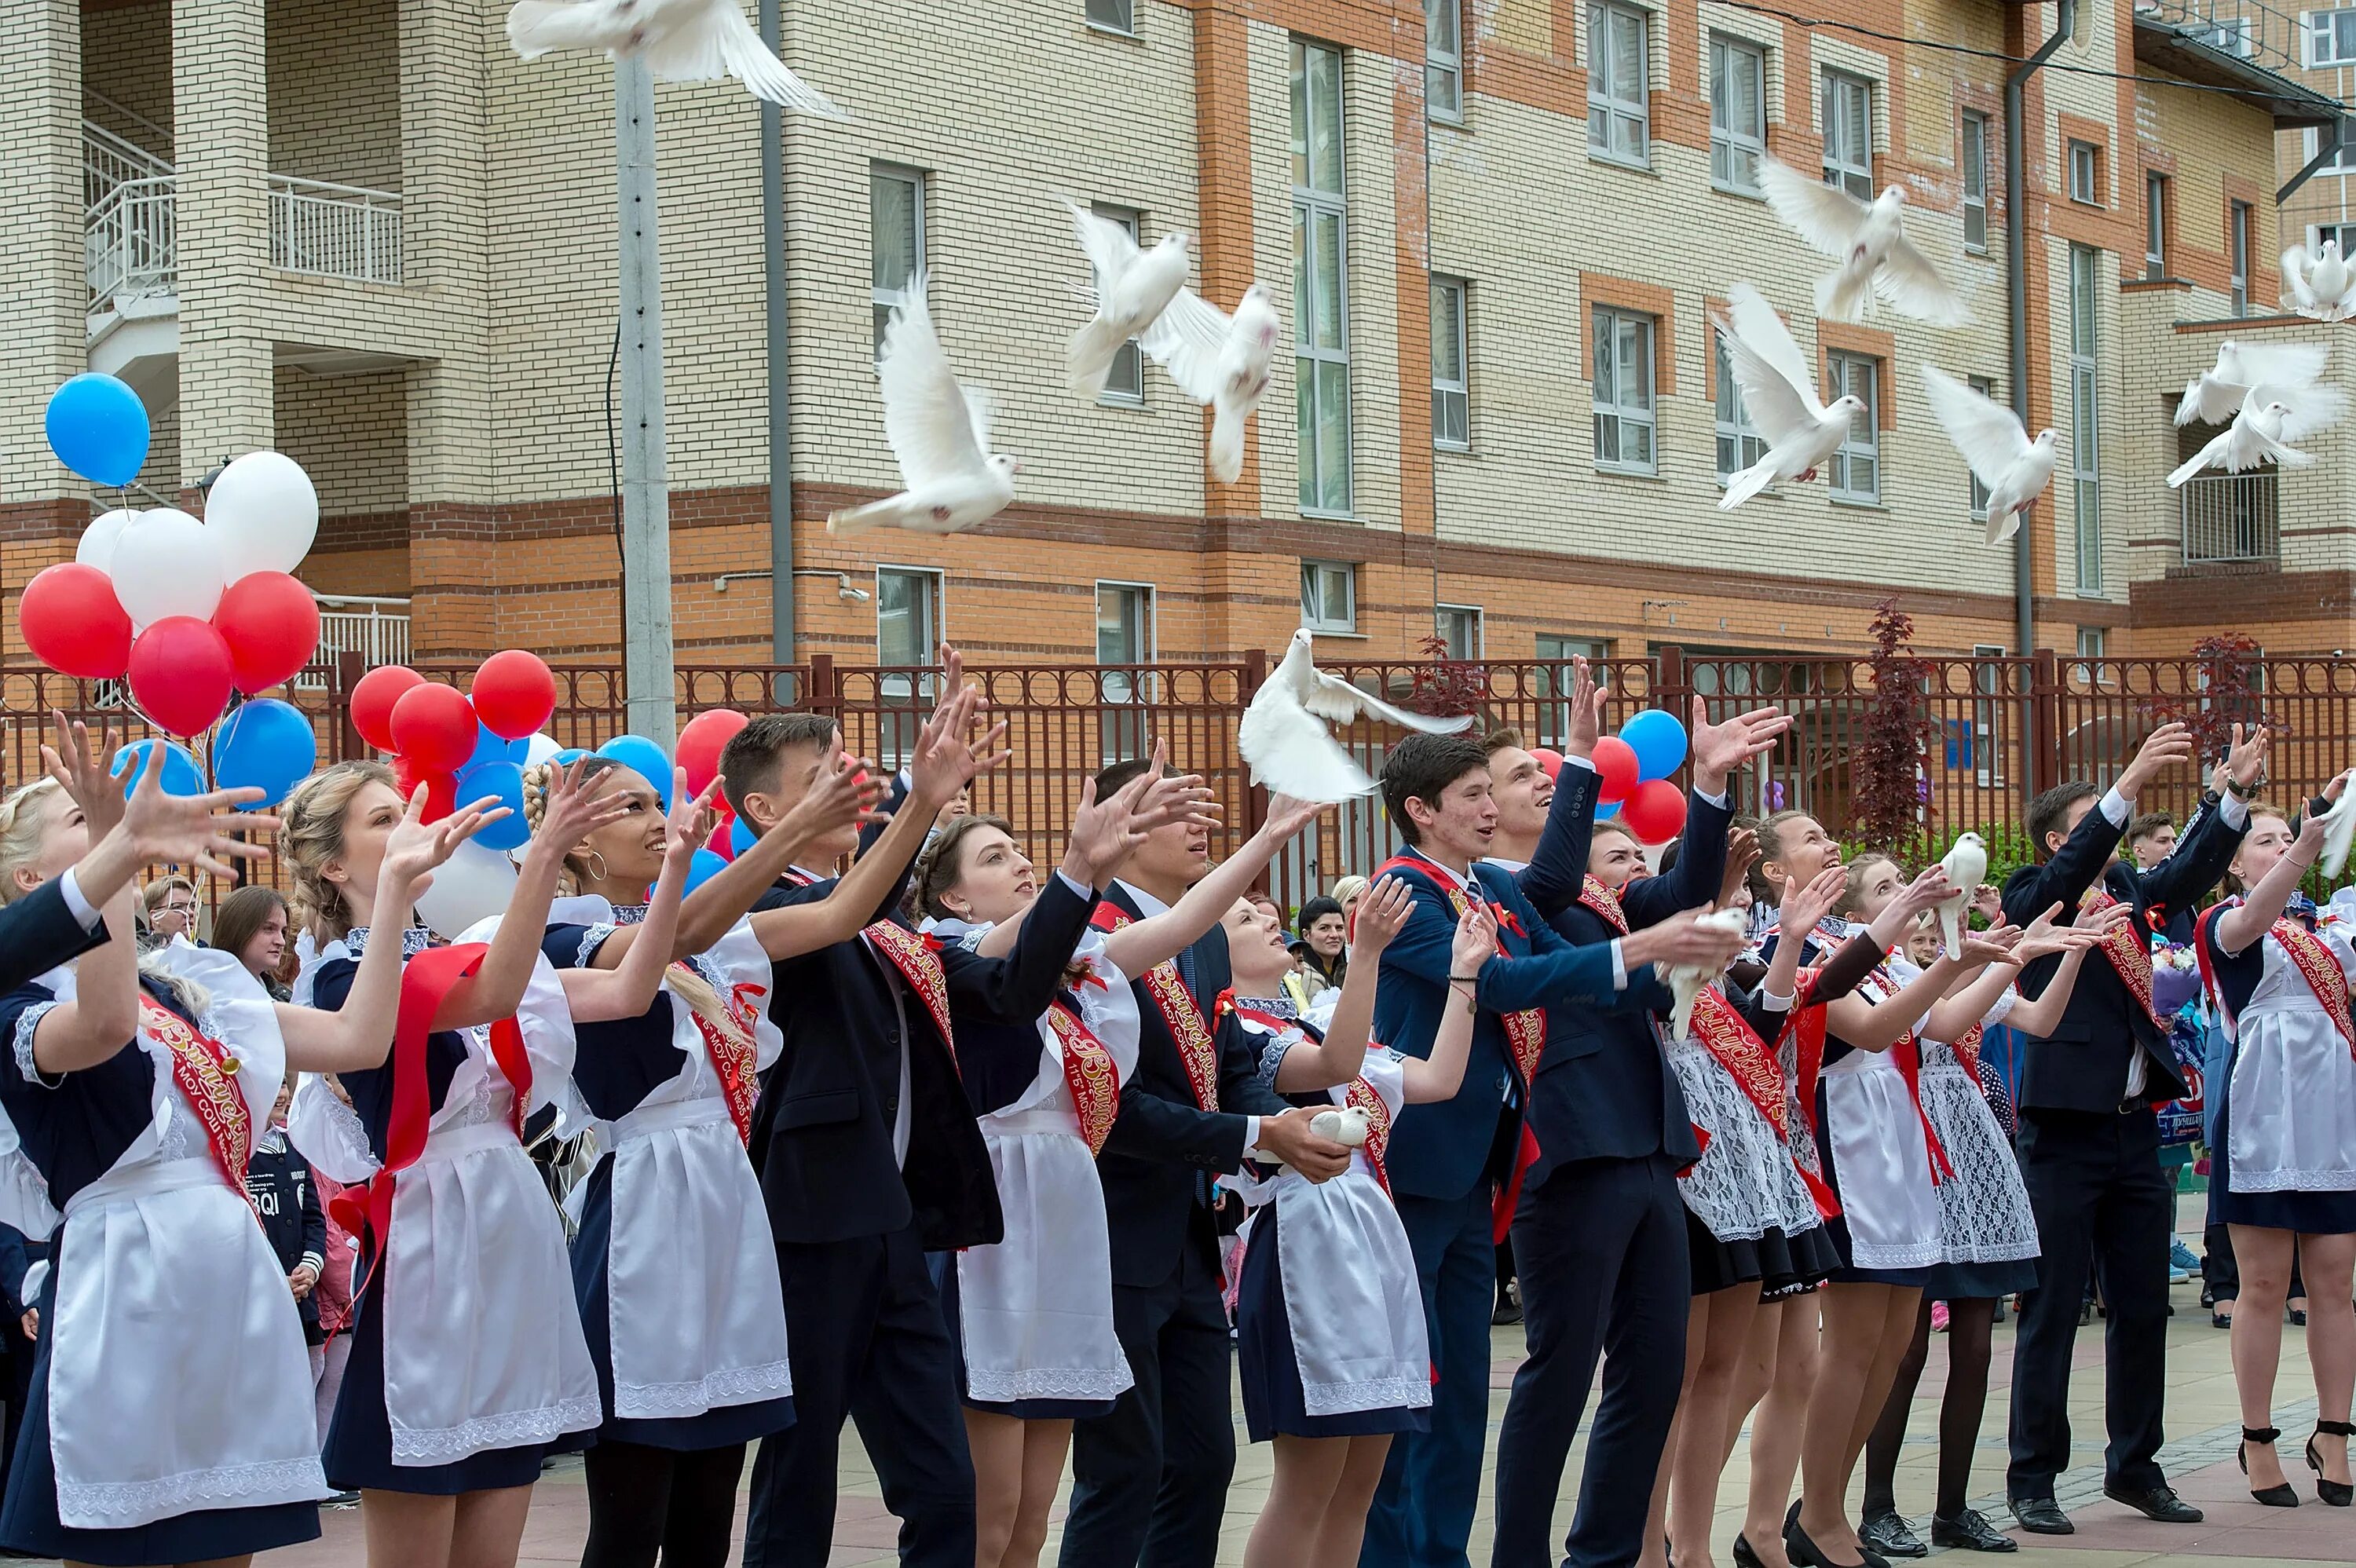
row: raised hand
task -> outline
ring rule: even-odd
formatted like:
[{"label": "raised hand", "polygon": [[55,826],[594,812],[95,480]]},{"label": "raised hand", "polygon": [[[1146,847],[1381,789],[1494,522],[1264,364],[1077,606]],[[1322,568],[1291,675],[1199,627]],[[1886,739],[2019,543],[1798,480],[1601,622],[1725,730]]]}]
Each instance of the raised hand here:
[{"label": "raised hand", "polygon": [[1130,808],[1131,827],[1141,834],[1178,821],[1209,829],[1219,825],[1220,812],[1214,792],[1200,775],[1166,773],[1166,741],[1157,741],[1145,773],[1124,788],[1124,795],[1134,789]]},{"label": "raised hand", "polygon": [[[69,722],[62,711],[52,709],[52,742],[42,747],[42,757],[48,773],[81,809],[93,845],[124,817],[126,792],[123,781],[110,771],[112,742],[102,725],[94,745],[81,721]],[[149,764],[150,771],[160,772],[161,757],[155,757]]]},{"label": "raised hand", "polygon": [[1745,763],[1772,751],[1793,720],[1772,705],[1733,715],[1721,724],[1709,723],[1706,700],[1697,695],[1693,701],[1688,734],[1695,789],[1708,795],[1724,792],[1731,773]]},{"label": "raised hand", "polygon": [[1706,911],[1686,911],[1621,939],[1622,962],[1631,966],[1643,963],[1687,965],[1720,971],[1740,952],[1744,938],[1743,931],[1701,922]]},{"label": "raised hand", "polygon": [[588,834],[626,816],[629,804],[623,794],[596,796],[584,773],[588,760],[584,756],[561,771],[551,769],[544,795],[545,808],[532,848],[538,852],[545,843],[559,858],[573,849]]},{"label": "raised hand", "polygon": [[1973,889],[1968,906],[1991,926],[2001,923],[2003,915],[2000,890],[1993,884],[1982,882]]},{"label": "raised hand", "polygon": [[1353,962],[1373,962],[1403,928],[1414,909],[1413,894],[1401,879],[1385,876],[1373,884],[1354,907],[1350,933]]},{"label": "raised hand", "polygon": [[1484,902],[1469,902],[1460,917],[1451,948],[1451,976],[1477,976],[1485,963],[1496,954],[1496,923],[1494,913]]},{"label": "raised hand", "polygon": [[2233,738],[2225,761],[2225,768],[2231,778],[2244,791],[2250,790],[2265,777],[2271,743],[2270,731],[2264,724],[2250,726],[2245,735],[2244,726],[2238,723],[2233,727]]},{"label": "raised hand", "polygon": [[885,781],[876,776],[875,763],[839,750],[821,765],[801,800],[769,830],[804,843],[828,838],[851,826],[862,827],[890,818],[890,812],[876,809],[889,790]]},{"label": "raised hand", "polygon": [[1326,812],[1333,808],[1330,805],[1272,793],[1262,831],[1280,841],[1287,841],[1307,828]]},{"label": "raised hand", "polygon": [[700,795],[690,795],[684,769],[675,769],[670,809],[666,819],[665,859],[687,863],[708,839],[718,819],[711,805],[721,784],[716,775]]},{"label": "raised hand", "polygon": [[1804,887],[1786,878],[1778,919],[1783,933],[1794,941],[1803,938],[1837,905],[1846,889],[1846,872],[1837,867],[1823,870]]},{"label": "raised hand", "polygon": [[218,878],[230,879],[235,874],[226,859],[261,859],[268,855],[266,848],[230,837],[230,831],[274,830],[280,824],[274,816],[234,811],[237,805],[262,800],[264,792],[257,787],[214,791],[191,796],[168,795],[161,788],[161,765],[146,767],[123,809],[122,825],[132,840],[134,850],[142,859],[193,865]]},{"label": "raised hand", "polygon": [[1903,918],[1909,919],[1943,902],[1954,891],[1944,866],[1935,864],[1924,869],[1894,898]]},{"label": "raised hand", "polygon": [[[979,689],[959,686],[937,706],[920,733],[910,762],[911,797],[930,816],[981,773],[992,771],[1012,756],[1012,752],[1001,746],[1009,728],[1003,720],[992,726],[976,741],[967,738],[984,705]],[[943,647],[944,663],[958,669],[953,651]]]},{"label": "raised hand", "polygon": [[428,826],[423,820],[427,791],[422,784],[410,796],[402,820],[387,837],[380,874],[380,893],[405,886],[412,897],[431,885],[431,871],[447,861],[458,844],[471,837],[483,827],[512,815],[511,808],[498,805],[496,797],[485,796]]},{"label": "raised hand", "polygon": [[1135,826],[1133,810],[1149,780],[1141,774],[1110,796],[1098,800],[1093,776],[1083,779],[1079,803],[1070,829],[1062,869],[1075,880],[1093,888],[1104,887],[1121,862],[1145,837],[1145,831]]},{"label": "raised hand", "polygon": [[1747,882],[1749,870],[1762,857],[1757,832],[1748,827],[1736,827],[1729,834],[1726,866],[1717,901],[1719,907],[1727,907]]},{"label": "raised hand", "polygon": [[1590,760],[1601,731],[1604,694],[1585,656],[1575,656],[1572,661],[1572,681],[1563,748],[1563,755]]},{"label": "raised hand", "polygon": [[[2158,727],[2145,741],[2115,785],[2123,798],[2133,799],[2141,788],[2162,771],[2191,760],[2195,744],[2189,728],[2181,722],[2169,722]],[[2235,732],[2238,746],[2240,731],[2237,725]]]},{"label": "raised hand", "polygon": [[1960,945],[1960,964],[1970,966],[1998,963],[2009,964],[2019,962],[2015,950],[2022,940],[2022,928],[2002,925],[1982,933],[1965,932]]}]

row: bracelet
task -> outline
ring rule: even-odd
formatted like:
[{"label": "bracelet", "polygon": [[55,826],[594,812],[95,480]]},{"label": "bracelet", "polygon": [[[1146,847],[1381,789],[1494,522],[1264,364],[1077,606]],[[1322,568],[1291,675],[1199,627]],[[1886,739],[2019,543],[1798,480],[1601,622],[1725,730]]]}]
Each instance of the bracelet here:
[{"label": "bracelet", "polygon": [[1451,985],[1462,984],[1478,986],[1478,976],[1463,976],[1451,975],[1448,978],[1448,983]]},{"label": "bracelet", "polygon": [[2245,786],[2229,774],[2226,781],[2227,787],[2236,798],[2245,801],[2254,798],[2264,785],[2264,778]]}]

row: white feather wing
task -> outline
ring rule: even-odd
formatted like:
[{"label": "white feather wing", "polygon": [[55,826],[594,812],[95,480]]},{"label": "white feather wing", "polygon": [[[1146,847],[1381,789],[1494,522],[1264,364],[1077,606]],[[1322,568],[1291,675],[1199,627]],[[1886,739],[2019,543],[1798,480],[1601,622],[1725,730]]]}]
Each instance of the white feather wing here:
[{"label": "white feather wing", "polygon": [[1125,229],[1076,203],[1067,203],[1072,213],[1076,240],[1092,267],[1099,302],[1108,294],[1115,282],[1141,256],[1140,249]]},{"label": "white feather wing", "polygon": [[701,12],[648,46],[644,54],[649,69],[659,80],[677,81],[705,80],[734,75],[756,97],[792,109],[841,121],[850,117],[784,65],[760,37],[735,0],[712,0]]},{"label": "white feather wing", "polygon": [[[2249,345],[2237,343],[2233,353],[2244,386],[2264,383],[2298,388],[2318,381],[2324,372],[2329,353],[2327,344]],[[2225,369],[2221,356],[2220,373]]]},{"label": "white feather wing", "polygon": [[1189,288],[1181,288],[1157,320],[1140,336],[1139,343],[1184,392],[1199,403],[1210,403],[1221,388],[1220,358],[1230,336],[1232,318]]},{"label": "white feather wing", "polygon": [[988,415],[987,394],[966,392],[951,373],[929,315],[921,275],[905,292],[888,325],[878,375],[884,403],[886,436],[909,489],[983,474]]},{"label": "white feather wing", "polygon": [[1730,368],[1743,395],[1745,408],[1755,426],[1772,446],[1785,446],[1802,438],[1822,422],[1825,411],[1811,388],[1794,384],[1788,376],[1740,332],[1722,322],[1723,337],[1728,348]]},{"label": "white feather wing", "polygon": [[1760,178],[1770,206],[1779,219],[1805,242],[1827,256],[1844,260],[1848,255],[1869,208],[1840,189],[1807,176],[1770,156],[1762,159]]},{"label": "white feather wing", "polygon": [[2017,416],[1931,364],[1921,368],[1933,414],[1974,474],[1991,488],[2002,483],[2019,462],[2029,455],[2031,446]]},{"label": "white feather wing", "polygon": [[2286,442],[2297,441],[2336,423],[2345,411],[2347,396],[2340,388],[2320,383],[2297,386],[2267,383],[2254,387],[2251,394],[2260,408],[2272,401],[2280,401],[2287,408],[2281,423],[2280,439]]},{"label": "white feather wing", "polygon": [[1331,803],[1364,795],[1375,783],[1332,737],[1322,720],[1304,710],[1281,686],[1272,681],[1264,685],[1246,711],[1237,731],[1237,750],[1251,768],[1253,781],[1274,791],[1302,799]]},{"label": "white feather wing", "polygon": [[1336,676],[1316,670],[1314,689],[1301,702],[1307,712],[1342,724],[1364,716],[1376,718],[1400,727],[1430,733],[1456,733],[1467,728],[1472,721],[1470,716],[1436,717],[1415,713],[1390,704]]},{"label": "white feather wing", "polygon": [[1932,262],[1901,232],[1884,257],[1873,281],[1878,295],[1898,311],[1931,325],[1954,326],[1969,324],[1973,318],[1955,291]]}]

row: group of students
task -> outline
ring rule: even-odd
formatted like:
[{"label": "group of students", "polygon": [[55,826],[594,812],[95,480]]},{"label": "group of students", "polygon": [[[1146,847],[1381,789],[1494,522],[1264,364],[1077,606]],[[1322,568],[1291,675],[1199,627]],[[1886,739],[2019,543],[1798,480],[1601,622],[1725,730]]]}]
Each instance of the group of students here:
[{"label": "group of students", "polygon": [[[1933,1299],[1956,1325],[1934,1532],[1943,1544],[2009,1548],[1964,1499],[1995,1299],[2025,1288],[2009,1488],[2023,1525],[2055,1529],[2070,1341],[2090,1260],[2114,1312],[2111,1491],[2157,1518],[2193,1517],[2156,1470],[2169,1214],[2147,1102],[2182,1091],[2151,1012],[2144,933],[2233,866],[2249,896],[2201,927],[2238,1045],[2222,1198],[2259,1274],[2302,1232],[2319,1298],[2347,1296],[2356,1121],[2344,939],[2299,935],[2276,918],[2320,832],[2251,805],[2266,748],[2254,732],[2228,758],[2228,791],[2161,871],[2136,878],[2110,860],[2138,787],[2190,750],[2180,728],[2159,731],[2107,793],[2064,788],[2031,808],[2043,859],[2010,879],[1987,928],[1916,965],[1893,953],[1951,888],[1839,847],[1804,813],[1736,825],[1730,784],[1788,725],[1772,708],[1691,725],[1687,828],[1656,875],[1627,830],[1598,817],[1600,693],[1577,667],[1558,778],[1512,737],[1410,736],[1387,756],[1380,787],[1398,838],[1307,987],[1277,915],[1245,895],[1323,807],[1279,797],[1235,855],[1211,862],[1212,791],[1154,754],[1084,780],[1060,862],[1043,875],[1001,818],[936,816],[1009,754],[948,648],[942,698],[889,779],[851,756],[822,715],[756,717],[727,745],[715,784],[755,841],[687,896],[712,802],[594,757],[527,773],[528,838],[508,908],[444,944],[412,913],[437,865],[502,811],[479,802],[431,823],[377,763],[336,763],[296,786],[273,819],[110,779],[80,731],[59,722],[49,773],[0,800],[0,1221],[58,1242],[0,1547],[99,1564],[210,1563],[311,1537],[329,1488],[358,1490],[373,1568],[511,1563],[547,1456],[586,1448],[590,1568],[720,1568],[750,1445],[749,1568],[824,1563],[832,1544],[841,1426],[855,1421],[911,1564],[1036,1564],[1068,1458],[1065,1564],[1212,1563],[1235,1459],[1231,1378],[1275,1476],[1246,1551],[1252,1567],[1463,1563],[1485,1455],[1495,1247],[1510,1232],[1529,1339],[1497,1439],[1496,1563],[1553,1563],[1557,1494],[1600,1358],[1605,1371],[1567,1552],[1579,1564],[1706,1561],[1718,1479],[1746,1422],[1754,1433],[1743,1563],[1875,1562],[1843,1499]],[[289,1284],[249,1205],[247,1174],[286,1083],[289,1133],[359,1244],[343,1378],[322,1447]],[[284,1001],[234,956],[177,941],[136,952],[132,874],[155,860],[220,871],[271,826],[291,881],[301,968]],[[520,1136],[536,1113],[596,1136],[567,1237]],[[2029,1035],[2018,1159],[1976,1075],[1979,1032],[1999,1019]],[[2345,1366],[2309,1456],[2344,1500]],[[1763,893],[1778,908],[1756,944],[1721,912]],[[2270,1483],[2263,1403],[2249,1435],[2254,1486]],[[1716,976],[1680,1006],[1674,975]]]}]

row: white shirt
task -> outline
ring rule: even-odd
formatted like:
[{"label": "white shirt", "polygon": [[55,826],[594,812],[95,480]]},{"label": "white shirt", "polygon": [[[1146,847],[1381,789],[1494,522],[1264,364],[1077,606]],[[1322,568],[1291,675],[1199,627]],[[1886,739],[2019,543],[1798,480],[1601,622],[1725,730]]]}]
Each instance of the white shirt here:
[{"label": "white shirt", "polygon": [[[2098,808],[2105,819],[2116,828],[2124,830],[2131,816],[2133,804],[2114,788],[2105,792],[2098,803]],[[2123,1097],[2129,1102],[2142,1099],[2147,1079],[2147,1068],[2145,1051],[2139,1046],[2132,1053]],[[2227,827],[2239,829],[2245,824],[2248,815],[2248,803],[2228,790],[2222,797],[2218,810]]]},{"label": "white shirt", "polygon": [[[1115,885],[1121,889],[1139,910],[1141,918],[1150,918],[1167,912],[1171,906],[1145,890],[1124,880],[1115,879]],[[1226,1168],[1224,1174],[1233,1174],[1240,1170],[1245,1157],[1258,1152],[1261,1118],[1257,1115],[1247,1115],[1244,1137],[1233,1164]]]},{"label": "white shirt", "polygon": [[80,888],[73,869],[70,868],[59,878],[60,892],[69,911],[85,932],[93,930],[99,922],[100,912],[91,904]]}]

